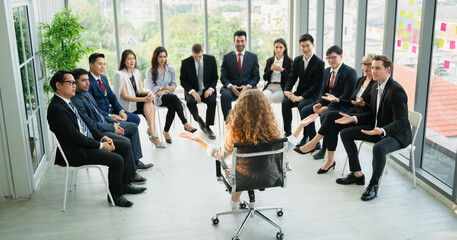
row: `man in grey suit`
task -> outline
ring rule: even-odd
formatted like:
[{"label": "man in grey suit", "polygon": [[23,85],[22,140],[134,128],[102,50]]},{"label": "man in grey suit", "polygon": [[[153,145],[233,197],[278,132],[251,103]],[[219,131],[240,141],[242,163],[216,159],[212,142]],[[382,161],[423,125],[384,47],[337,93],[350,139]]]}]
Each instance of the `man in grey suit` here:
[{"label": "man in grey suit", "polygon": [[256,54],[245,50],[246,40],[247,36],[246,32],[242,30],[239,30],[234,33],[234,43],[237,50],[224,54],[221,69],[221,81],[223,85],[221,89],[221,106],[225,121],[231,108],[231,102],[237,99],[242,92],[254,87],[255,89],[260,79],[259,74],[258,58]]}]

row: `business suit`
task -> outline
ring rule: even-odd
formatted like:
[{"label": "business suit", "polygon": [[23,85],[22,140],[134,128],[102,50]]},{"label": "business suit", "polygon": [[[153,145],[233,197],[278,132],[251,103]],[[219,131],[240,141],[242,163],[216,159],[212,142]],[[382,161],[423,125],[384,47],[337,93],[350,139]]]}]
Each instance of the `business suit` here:
[{"label": "business suit", "polygon": [[88,73],[90,85],[89,88],[89,92],[95,100],[97,105],[104,114],[119,114],[120,111],[123,110],[127,116],[127,121],[135,123],[138,126],[140,122],[140,118],[137,115],[124,110],[118,101],[116,96],[111,89],[108,81],[105,75],[100,75],[100,79],[103,84],[105,88],[104,92],[101,87],[97,81],[94,77],[92,73]]},{"label": "business suit", "polygon": [[[81,115],[82,119],[92,134],[93,139],[89,138],[80,132],[77,118],[75,114],[65,101],[58,96],[54,96],[48,108],[47,118],[50,128],[55,134],[60,143],[71,166],[79,166],[87,164],[99,164],[108,166],[108,179],[110,192],[114,195],[123,195],[122,185],[128,184],[133,181],[133,170],[130,163],[133,162],[130,144],[128,141],[112,139],[116,149],[112,152],[105,151],[100,149],[100,142],[104,135],[94,126],[90,122],[85,116]],[[58,150],[56,153],[56,164],[61,165],[66,165],[62,156]]]},{"label": "business suit", "polygon": [[292,108],[297,106],[299,110],[305,106],[316,101],[319,93],[319,90],[322,84],[324,68],[325,65],[323,61],[313,54],[305,70],[304,64],[303,55],[296,57],[293,62],[288,80],[287,81],[284,91],[288,91],[291,92],[293,87],[299,78],[297,89],[293,94],[304,98],[299,102],[293,102],[285,96],[282,103],[282,113],[284,125],[284,130],[286,135],[291,135]]},{"label": "business suit", "polygon": [[[143,157],[141,148],[141,144],[139,138],[138,128],[136,124],[130,122],[120,121],[119,124],[124,130],[124,136],[119,135],[115,133],[115,128],[113,123],[118,123],[106,114],[101,111],[95,103],[95,100],[89,92],[82,92],[76,91],[75,96],[72,97],[71,100],[75,106],[77,106],[81,114],[85,116],[89,120],[91,124],[97,127],[97,129],[103,132],[111,138],[116,138],[125,140],[130,142],[132,147],[133,158],[135,162],[134,167],[135,172],[136,170],[136,166],[139,160]],[[105,122],[102,121],[96,111],[100,112],[103,116]]]},{"label": "business suit", "polygon": [[[281,96],[280,101],[282,101],[284,96],[283,93],[286,86],[287,81],[289,77],[290,72],[292,63],[292,61],[289,57],[283,56],[282,64],[282,68],[284,69],[281,73],[280,71],[281,76],[279,84],[281,85],[282,92]],[[266,83],[264,89],[261,91],[265,91],[270,85],[271,88],[271,84],[277,84],[279,83],[271,83],[271,79],[273,72],[271,68],[276,59],[276,57],[274,56],[268,59],[267,59],[264,71],[263,79],[264,79]],[[272,100],[271,96],[269,100]],[[277,97],[272,97],[275,98]]]},{"label": "business suit", "polygon": [[[378,111],[376,111],[377,105],[378,84],[374,84],[371,90],[371,98],[370,102],[362,113],[356,115],[358,121],[361,125],[354,126],[341,131],[341,138],[349,158],[350,168],[351,172],[361,171],[357,149],[354,140],[358,140],[367,141],[375,143],[373,150],[373,174],[370,183],[376,185],[378,183],[383,171],[386,161],[386,154],[401,148],[403,148],[410,144],[412,140],[410,125],[408,119],[407,96],[401,85],[389,77],[384,87]],[[362,129],[371,130],[375,127],[382,128],[385,132],[385,136],[375,135],[367,135],[360,132]],[[377,121],[375,126],[375,116]]]},{"label": "business suit", "polygon": [[[352,68],[348,66],[343,63],[342,62],[337,71],[333,82],[333,86],[331,88],[330,84],[332,73],[333,68],[329,67],[324,71],[323,81],[321,89],[317,101],[306,106],[300,110],[301,119],[303,119],[310,115],[314,113],[313,106],[319,103],[324,107],[325,106],[334,111],[346,111],[349,109],[344,106],[336,102],[330,102],[321,98],[327,93],[329,93],[343,100],[349,100],[353,94],[356,82],[357,76],[356,71]],[[305,127],[305,128],[309,138],[310,139],[314,138],[316,134],[315,126],[314,122]],[[321,123],[322,123],[329,111],[327,111],[320,115]],[[326,142],[324,138],[323,144],[323,148],[326,149]]]},{"label": "business suit", "polygon": [[[198,112],[197,102],[193,96],[189,92],[193,90],[200,94],[201,101],[207,104],[206,119],[206,125],[214,125],[214,120],[216,108],[216,86],[218,78],[217,67],[216,61],[214,56],[203,54],[202,61],[203,59],[203,89],[200,89],[195,62],[193,55],[183,60],[181,65],[180,76],[181,85],[184,89],[185,97],[188,109],[197,122],[200,118]],[[204,97],[204,93],[208,88],[213,88],[213,93],[207,98]]]},{"label": "business suit", "polygon": [[256,88],[257,85],[260,79],[259,74],[259,70],[258,59],[257,55],[249,51],[245,51],[242,61],[241,73],[239,70],[238,65],[238,57],[236,52],[234,51],[224,54],[222,63],[221,68],[221,81],[223,85],[221,89],[221,106],[224,117],[224,120],[226,120],[228,115],[231,108],[231,102],[239,98],[229,88],[232,84],[239,87],[245,85],[250,85],[251,88]]}]

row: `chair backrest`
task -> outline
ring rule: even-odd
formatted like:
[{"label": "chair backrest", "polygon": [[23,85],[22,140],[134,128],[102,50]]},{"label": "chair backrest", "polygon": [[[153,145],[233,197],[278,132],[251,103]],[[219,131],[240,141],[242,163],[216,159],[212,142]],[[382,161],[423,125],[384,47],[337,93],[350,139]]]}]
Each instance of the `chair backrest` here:
[{"label": "chair backrest", "polygon": [[421,122],[422,116],[420,113],[410,110],[408,112],[409,114],[408,119],[412,128],[413,128],[412,131],[413,136],[412,141],[412,145],[414,145],[418,130]]},{"label": "chair backrest", "polygon": [[286,149],[285,143],[287,142],[287,137],[266,142],[262,142],[255,145],[251,143],[234,144],[232,155],[232,165],[231,174],[232,178],[231,191],[233,193],[239,191],[270,188],[273,187],[285,187],[285,179],[284,169],[285,155],[284,153]]},{"label": "chair backrest", "polygon": [[61,154],[63,159],[64,159],[66,166],[69,166],[69,164],[65,154],[64,153],[62,148],[55,134],[51,130],[51,135],[54,142],[56,146],[56,155],[54,159],[54,164],[55,162],[56,157],[57,159],[57,150],[60,151],[60,155]]}]

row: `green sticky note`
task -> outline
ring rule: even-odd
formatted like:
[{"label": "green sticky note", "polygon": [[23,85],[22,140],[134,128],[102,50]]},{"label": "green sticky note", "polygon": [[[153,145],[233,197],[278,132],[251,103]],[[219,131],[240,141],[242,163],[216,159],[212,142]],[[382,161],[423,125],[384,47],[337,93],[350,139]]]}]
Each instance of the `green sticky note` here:
[{"label": "green sticky note", "polygon": [[404,29],[404,22],[401,22],[400,20],[398,28],[400,29]]},{"label": "green sticky note", "polygon": [[402,35],[401,38],[408,38],[408,31],[402,31]]}]

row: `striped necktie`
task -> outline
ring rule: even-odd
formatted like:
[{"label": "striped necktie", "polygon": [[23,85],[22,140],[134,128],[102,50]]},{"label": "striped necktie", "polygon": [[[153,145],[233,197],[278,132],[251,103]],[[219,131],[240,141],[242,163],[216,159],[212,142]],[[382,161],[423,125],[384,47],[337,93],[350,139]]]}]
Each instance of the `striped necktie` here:
[{"label": "striped necktie", "polygon": [[106,123],[106,121],[104,117],[97,108],[92,102],[89,97],[85,94],[83,94],[89,103],[90,105],[95,111],[97,115],[99,121],[103,123]]},{"label": "striped necktie", "polygon": [[69,104],[71,108],[75,114],[81,126],[83,131],[84,131],[83,134],[84,134],[88,137],[92,139],[93,139],[93,137],[90,131],[85,123],[82,119],[75,107],[70,100]]}]

